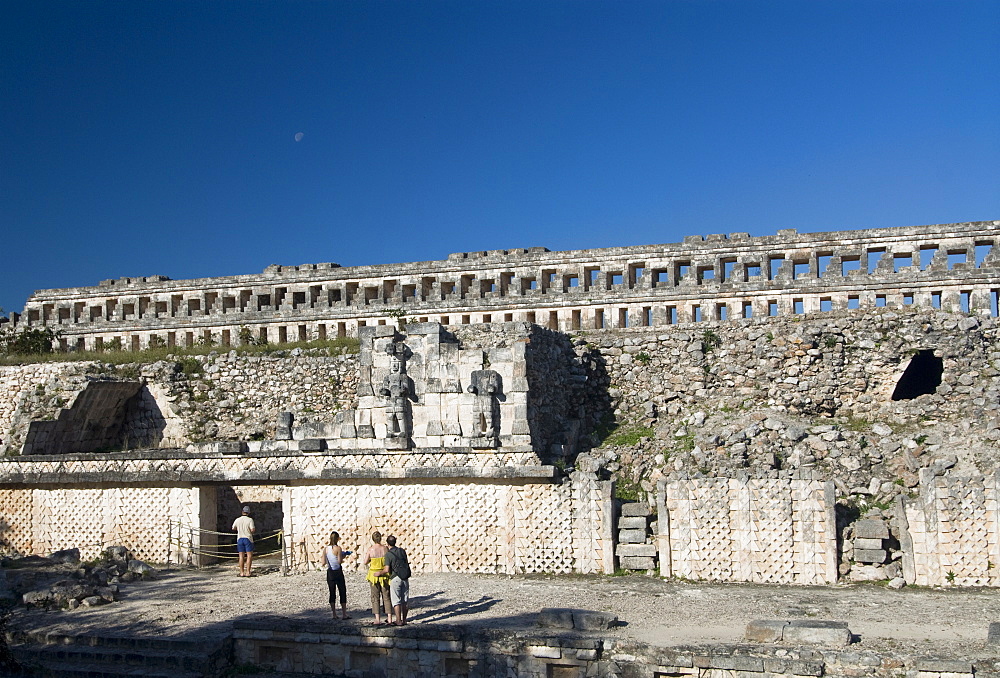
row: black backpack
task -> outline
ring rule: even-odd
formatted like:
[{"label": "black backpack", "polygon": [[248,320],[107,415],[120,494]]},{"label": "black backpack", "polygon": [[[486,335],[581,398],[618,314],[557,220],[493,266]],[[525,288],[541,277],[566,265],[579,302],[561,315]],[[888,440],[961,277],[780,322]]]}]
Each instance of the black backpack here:
[{"label": "black backpack", "polygon": [[[404,580],[408,580],[411,575],[411,570],[405,552],[397,547],[393,547],[389,552],[393,555],[390,565],[391,575],[399,577]],[[395,551],[399,553],[392,553]]]}]

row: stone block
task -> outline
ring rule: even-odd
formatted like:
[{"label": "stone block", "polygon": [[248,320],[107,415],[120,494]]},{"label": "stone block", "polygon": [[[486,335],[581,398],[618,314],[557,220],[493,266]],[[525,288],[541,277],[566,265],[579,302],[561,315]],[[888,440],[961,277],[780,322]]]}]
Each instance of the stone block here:
[{"label": "stone block", "polygon": [[611,613],[605,612],[585,610],[573,610],[573,617],[574,629],[582,631],[605,631],[617,625],[619,620],[617,616]]},{"label": "stone block", "polygon": [[568,608],[543,608],[539,613],[536,622],[538,626],[551,628],[574,629],[573,610]]},{"label": "stone block", "polygon": [[788,625],[788,621],[778,620],[753,620],[747,624],[745,635],[745,639],[750,642],[772,643],[781,641],[783,637],[783,630]]},{"label": "stone block", "polygon": [[618,525],[619,529],[641,529],[646,530],[648,521],[646,517],[623,517],[619,519]]},{"label": "stone block", "polygon": [[888,553],[884,550],[865,550],[856,548],[854,552],[854,559],[856,562],[867,563],[874,563],[879,564],[884,563]]},{"label": "stone block", "polygon": [[777,658],[764,658],[764,672],[770,675],[777,674],[782,674],[794,676],[803,676],[816,677],[824,675],[825,667],[825,663],[821,661],[813,661]]},{"label": "stone block", "polygon": [[647,533],[645,529],[639,530],[633,529],[619,530],[619,543],[628,544],[638,544],[645,543],[647,537]]},{"label": "stone block", "polygon": [[652,511],[648,503],[642,502],[630,502],[622,505],[621,510],[621,517],[646,517],[652,515]]},{"label": "stone block", "polygon": [[619,544],[616,549],[616,555],[620,557],[655,557],[657,554],[656,546],[652,544]]},{"label": "stone block", "polygon": [[988,628],[987,644],[992,645],[1000,645],[1000,622],[991,622]]},{"label": "stone block", "polygon": [[838,621],[808,620],[792,620],[783,630],[783,641],[789,643],[826,645],[830,646],[845,646],[850,643],[852,635],[846,622]]},{"label": "stone block", "polygon": [[736,656],[711,656],[708,668],[725,670],[730,671],[753,672],[762,673],[764,670],[764,658],[734,655]]},{"label": "stone block", "polygon": [[538,658],[559,659],[561,656],[561,649],[557,647],[547,646],[529,645],[527,649],[530,656]]},{"label": "stone block", "polygon": [[883,539],[855,538],[854,541],[854,548],[860,550],[879,550],[883,548]]},{"label": "stone block", "polygon": [[888,539],[890,535],[887,525],[884,520],[874,519],[862,519],[857,521],[853,524],[854,538],[873,539]]},{"label": "stone block", "polygon": [[619,559],[620,565],[623,569],[638,570],[649,570],[655,568],[654,558],[650,557],[633,556],[631,557],[622,557]]},{"label": "stone block", "polygon": [[967,674],[971,676],[974,670],[972,662],[962,660],[958,660],[926,658],[917,658],[914,663],[914,667],[919,671],[923,672]]}]

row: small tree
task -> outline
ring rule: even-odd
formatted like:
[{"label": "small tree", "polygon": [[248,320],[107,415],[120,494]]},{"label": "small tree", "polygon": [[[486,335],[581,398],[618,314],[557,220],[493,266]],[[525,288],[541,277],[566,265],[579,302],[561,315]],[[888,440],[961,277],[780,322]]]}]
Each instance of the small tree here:
[{"label": "small tree", "polygon": [[50,328],[37,328],[18,331],[13,329],[5,330],[0,337],[0,345],[5,353],[9,354],[28,355],[49,354],[53,352],[53,343],[62,333],[54,331]]}]

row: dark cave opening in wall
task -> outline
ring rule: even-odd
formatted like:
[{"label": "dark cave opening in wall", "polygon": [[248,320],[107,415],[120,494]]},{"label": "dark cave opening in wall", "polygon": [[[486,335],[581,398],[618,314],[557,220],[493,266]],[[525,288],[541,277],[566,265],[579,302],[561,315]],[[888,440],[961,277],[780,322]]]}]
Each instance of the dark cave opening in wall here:
[{"label": "dark cave opening in wall", "polygon": [[891,397],[891,401],[908,400],[927,394],[933,394],[941,383],[943,371],[943,362],[941,358],[934,356],[933,351],[928,348],[917,352],[912,358],[909,364],[898,381]]}]

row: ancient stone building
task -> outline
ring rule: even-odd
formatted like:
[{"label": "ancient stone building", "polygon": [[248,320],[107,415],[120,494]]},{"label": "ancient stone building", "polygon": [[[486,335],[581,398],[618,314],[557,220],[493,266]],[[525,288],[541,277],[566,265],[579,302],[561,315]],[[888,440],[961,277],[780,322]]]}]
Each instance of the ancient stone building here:
[{"label": "ancient stone building", "polygon": [[[292,567],[308,567],[331,528],[356,546],[374,529],[399,533],[418,569],[493,572],[605,572],[628,565],[694,579],[814,584],[849,578],[898,579],[920,584],[999,585],[1000,425],[999,221],[938,226],[751,238],[743,234],[689,238],[683,244],[554,253],[541,250],[454,255],[446,261],[349,269],[330,266],[272,267],[260,276],[188,281],[122,279],[93,288],[39,292],[29,300],[18,327],[57,327],[65,348],[92,348],[120,337],[126,347],[193,344],[206,336],[223,345],[263,336],[272,342],[357,335],[360,353],[294,352],[260,356],[225,350],[121,368],[92,361],[0,368],[0,549],[21,554],[122,542],[150,560],[199,560],[241,501],[273,517]],[[165,523],[185,529],[184,537],[164,537]]]},{"label": "ancient stone building", "polygon": [[504,322],[526,322],[561,331],[667,325],[699,321],[788,315],[842,309],[915,305],[996,315],[1000,256],[998,221],[801,234],[791,228],[763,238],[736,233],[686,237],[683,243],[553,252],[540,248],[450,254],[447,260],[341,268],[338,264],[272,265],[259,274],[177,281],[161,276],[108,279],[93,287],[38,291],[27,300],[19,325],[59,329],[62,349],[95,349],[119,337],[125,348],[142,349],[152,344],[187,346],[209,339],[219,345],[237,345],[242,338],[265,339],[273,343],[357,335],[359,327],[390,324],[401,315],[412,321],[459,325]]}]

